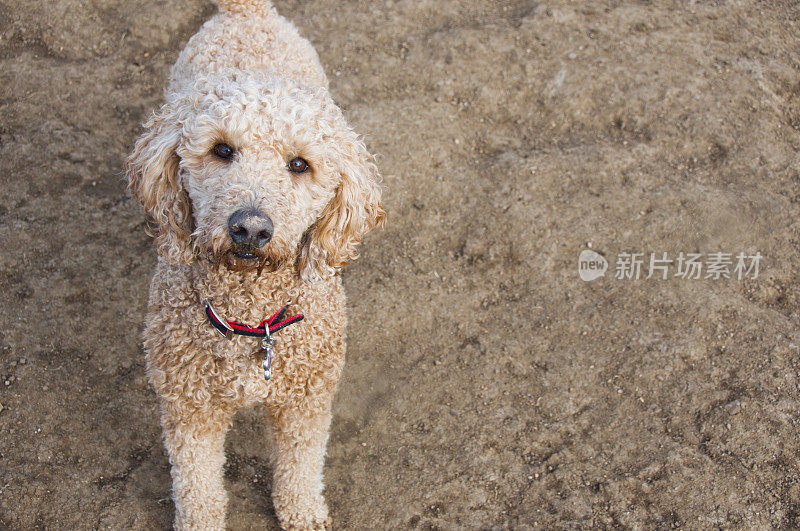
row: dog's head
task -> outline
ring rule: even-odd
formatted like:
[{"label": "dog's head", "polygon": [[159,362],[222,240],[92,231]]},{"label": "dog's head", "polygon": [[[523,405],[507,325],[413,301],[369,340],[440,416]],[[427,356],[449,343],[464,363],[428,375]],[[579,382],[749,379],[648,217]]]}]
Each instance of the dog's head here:
[{"label": "dog's head", "polygon": [[208,259],[235,270],[292,267],[307,280],[329,277],[357,256],[357,248],[364,233],[384,220],[377,168],[362,142],[347,124],[326,89],[302,87],[263,73],[233,71],[203,79],[172,94],[158,112],[145,124],[146,132],[140,137],[126,163],[129,187],[152,219],[151,228],[159,253],[173,264],[186,263],[196,259]]}]

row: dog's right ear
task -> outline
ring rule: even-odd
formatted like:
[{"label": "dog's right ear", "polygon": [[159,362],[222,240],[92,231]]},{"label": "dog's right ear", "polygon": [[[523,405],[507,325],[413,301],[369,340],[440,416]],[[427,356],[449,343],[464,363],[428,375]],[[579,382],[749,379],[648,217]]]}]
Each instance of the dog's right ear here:
[{"label": "dog's right ear", "polygon": [[176,152],[181,139],[181,127],[173,105],[167,103],[144,124],[146,130],[136,142],[133,151],[126,161],[126,173],[129,181],[128,188],[139,201],[151,219],[147,233],[154,237],[154,242],[159,254],[173,264],[188,263],[192,256],[190,235],[191,231],[191,206],[188,196],[181,183],[179,172],[180,159]]}]

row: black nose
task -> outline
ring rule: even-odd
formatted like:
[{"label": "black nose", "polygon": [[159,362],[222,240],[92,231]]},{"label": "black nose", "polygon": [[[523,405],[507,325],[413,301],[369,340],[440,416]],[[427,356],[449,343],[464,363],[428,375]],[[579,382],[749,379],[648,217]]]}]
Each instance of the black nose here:
[{"label": "black nose", "polygon": [[228,221],[229,233],[234,243],[241,246],[248,246],[256,249],[262,247],[269,242],[272,237],[274,230],[273,224],[269,216],[255,209],[243,209],[235,212],[231,215]]}]

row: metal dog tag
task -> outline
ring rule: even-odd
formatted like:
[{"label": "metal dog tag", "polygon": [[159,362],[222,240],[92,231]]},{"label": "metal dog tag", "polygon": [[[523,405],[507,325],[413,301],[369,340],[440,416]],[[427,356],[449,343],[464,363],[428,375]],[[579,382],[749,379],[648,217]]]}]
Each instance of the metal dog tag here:
[{"label": "metal dog tag", "polygon": [[275,341],[272,337],[266,336],[261,341],[261,346],[265,351],[264,358],[262,364],[264,372],[264,376],[265,380],[270,380],[271,376],[271,366],[273,357]]}]

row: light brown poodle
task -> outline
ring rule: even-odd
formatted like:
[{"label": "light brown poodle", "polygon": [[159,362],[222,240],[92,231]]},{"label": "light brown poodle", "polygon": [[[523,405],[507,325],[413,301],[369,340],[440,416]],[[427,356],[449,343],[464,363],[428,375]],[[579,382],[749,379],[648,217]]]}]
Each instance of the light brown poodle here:
[{"label": "light brown poodle", "polygon": [[[224,529],[227,497],[223,482],[224,437],[238,408],[263,402],[272,425],[274,478],[272,495],[279,522],[286,529],[321,529],[329,522],[322,481],[323,461],[331,417],[331,405],[345,357],[346,300],[338,272],[356,255],[361,236],[384,220],[378,173],[372,157],[347,123],[328,92],[328,82],[313,47],[265,0],[219,0],[220,11],[193,36],[172,68],[164,106],[150,118],[126,165],[130,189],[148,213],[159,256],[151,287],[144,336],[148,378],[160,397],[163,435],[170,458],[177,529]],[[228,319],[250,324],[250,332],[288,301],[305,319],[277,333],[270,379],[261,365],[272,342],[237,334],[244,326],[214,323]]]}]

